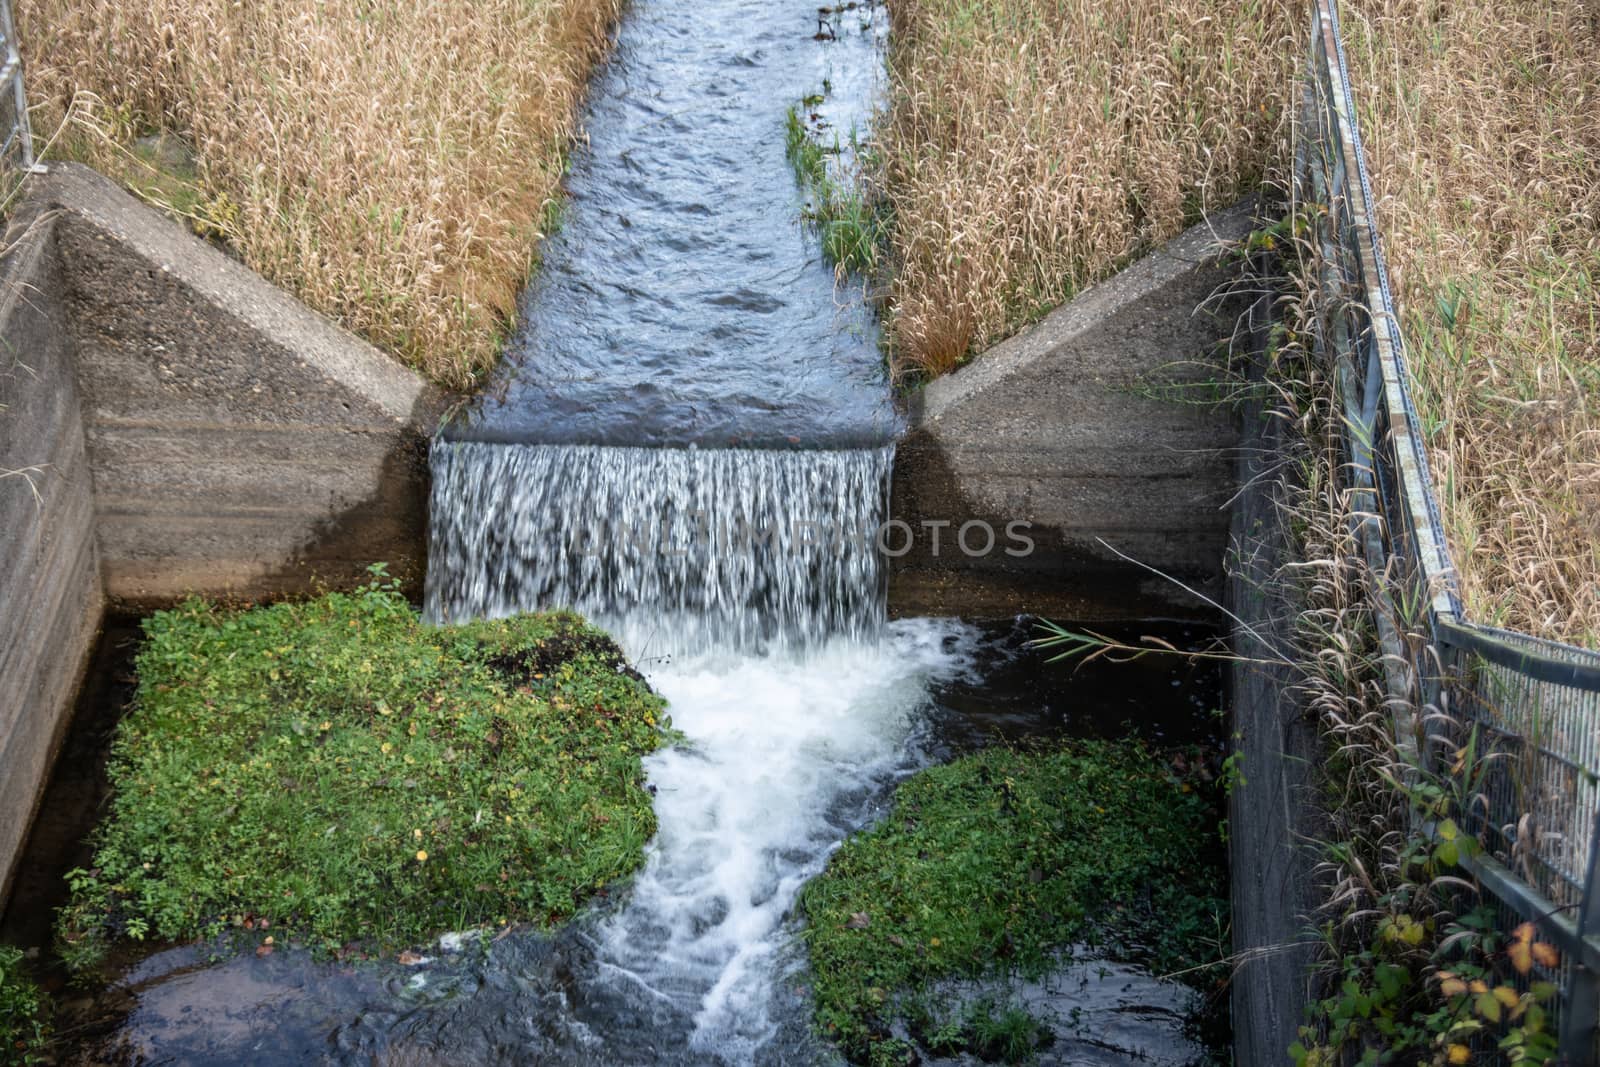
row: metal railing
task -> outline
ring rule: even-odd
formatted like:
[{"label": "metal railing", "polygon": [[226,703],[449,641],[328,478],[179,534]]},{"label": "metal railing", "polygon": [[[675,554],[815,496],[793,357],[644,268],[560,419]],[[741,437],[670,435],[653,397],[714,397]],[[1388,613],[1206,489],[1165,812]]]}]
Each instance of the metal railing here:
[{"label": "metal railing", "polygon": [[[1320,250],[1320,343],[1333,362],[1344,422],[1348,486],[1357,517],[1354,530],[1377,583],[1379,634],[1397,707],[1396,744],[1430,774],[1459,776],[1475,803],[1457,816],[1484,847],[1463,860],[1503,911],[1536,923],[1544,938],[1560,948],[1558,1024],[1562,1054],[1572,1063],[1600,1062],[1600,870],[1596,848],[1600,790],[1600,653],[1475,623],[1464,614],[1412,398],[1404,344],[1389,285],[1334,0],[1313,0],[1310,74],[1296,155],[1296,196],[1317,209]],[[1458,771],[1438,757],[1469,745],[1478,757]]]},{"label": "metal railing", "polygon": [[9,0],[0,0],[0,135],[3,139],[3,146],[0,150],[0,167],[9,167],[24,171],[30,170],[35,162],[24,87],[22,64]]}]

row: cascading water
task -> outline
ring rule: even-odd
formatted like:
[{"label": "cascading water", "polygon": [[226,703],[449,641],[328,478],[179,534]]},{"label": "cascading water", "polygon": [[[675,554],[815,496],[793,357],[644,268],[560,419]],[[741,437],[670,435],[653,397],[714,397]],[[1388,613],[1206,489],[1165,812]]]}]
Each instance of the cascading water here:
[{"label": "cascading water", "polygon": [[[836,451],[682,450],[440,441],[434,448],[433,544],[426,609],[440,620],[554,607],[574,607],[613,629],[663,696],[686,743],[648,760],[660,830],[627,901],[593,932],[593,966],[566,1007],[561,1045],[632,1062],[766,1062],[804,1036],[803,1012],[781,979],[794,967],[792,907],[801,884],[820,870],[834,844],[863,822],[886,782],[918,762],[908,742],[932,682],[961,670],[969,641],[958,623],[929,621],[885,625],[882,561],[874,540],[884,513],[892,448]],[[639,1047],[637,1034],[619,1018],[643,1023],[650,1043]]]},{"label": "cascading water", "polygon": [[887,490],[893,448],[835,451],[718,450],[498,444],[440,441],[432,451],[434,492],[426,610],[437,622],[552,607],[570,607],[612,628],[640,658],[715,649],[760,650],[812,644],[829,637],[874,637],[883,622],[883,566],[875,544]]},{"label": "cascading water", "polygon": [[782,978],[795,963],[793,901],[838,841],[865,821],[892,778],[918,764],[911,738],[933,683],[962,669],[965,631],[953,622],[885,623],[885,563],[876,545],[898,426],[870,309],[836,282],[801,222],[806,203],[785,159],[785,111],[801,99],[842,137],[864,126],[881,70],[882,10],[872,3],[828,9],[825,33],[814,5],[787,0],[757,9],[738,0],[634,5],[585,123],[590,143],[575,161],[569,219],[548,245],[501,380],[435,443],[426,613],[440,621],[564,606],[611,630],[658,691],[686,742],[647,761],[660,829],[626,901],[591,931],[537,1037],[523,1034],[521,1054],[614,1063],[783,1062],[810,1040],[806,1007]]},{"label": "cascading water", "polygon": [[[550,1009],[512,1057],[612,1063],[782,1062],[810,1039],[805,1005],[782,978],[792,966],[795,894],[847,832],[862,825],[894,776],[918,764],[912,737],[933,682],[962,670],[966,630],[950,622],[885,623],[885,568],[875,540],[885,513],[896,416],[870,309],[835,280],[802,222],[807,202],[786,161],[785,112],[804,98],[810,122],[830,125],[844,143],[865,124],[881,69],[882,9],[871,3],[820,9],[792,0],[756,8],[737,0],[644,4],[631,7],[612,63],[596,85],[570,182],[570,215],[547,246],[499,381],[435,442],[426,612],[437,621],[559,607],[575,609],[611,631],[667,701],[685,741],[646,762],[660,828],[626,901],[582,936]],[[551,988],[544,964],[523,969],[519,983]],[[529,1010],[518,998],[505,1015]]]}]

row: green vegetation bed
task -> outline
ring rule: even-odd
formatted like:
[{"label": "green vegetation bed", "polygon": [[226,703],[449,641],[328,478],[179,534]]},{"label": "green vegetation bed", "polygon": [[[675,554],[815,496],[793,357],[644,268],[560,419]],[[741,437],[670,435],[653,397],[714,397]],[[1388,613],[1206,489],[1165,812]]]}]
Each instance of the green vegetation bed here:
[{"label": "green vegetation bed", "polygon": [[110,759],[113,803],[94,836],[95,867],[69,876],[72,894],[61,928],[68,960],[91,961],[109,937],[191,939],[245,924],[334,949],[356,940],[376,950],[423,942],[442,931],[491,922],[554,922],[569,916],[592,894],[635,869],[656,826],[640,760],[664,740],[663,706],[607,636],[570,614],[532,615],[439,628],[425,625],[391,582],[375,582],[364,591],[234,613],[197,601],[147,619],[135,706],[120,726]]},{"label": "green vegetation bed", "polygon": [[1111,954],[1145,963],[1160,975],[1216,963],[1225,952],[1227,911],[1215,807],[1138,742],[1076,742],[1056,751],[1025,753],[997,747],[915,775],[898,789],[891,814],[879,826],[847,841],[802,895],[819,1025],[857,1062],[903,1062],[908,1047],[891,1033],[898,1021],[933,1052],[1023,1053],[1037,1024],[1005,1004],[942,1005],[932,991],[944,979],[993,977],[1011,973],[1034,979],[1053,969],[1060,951],[1076,943],[1101,944]]}]

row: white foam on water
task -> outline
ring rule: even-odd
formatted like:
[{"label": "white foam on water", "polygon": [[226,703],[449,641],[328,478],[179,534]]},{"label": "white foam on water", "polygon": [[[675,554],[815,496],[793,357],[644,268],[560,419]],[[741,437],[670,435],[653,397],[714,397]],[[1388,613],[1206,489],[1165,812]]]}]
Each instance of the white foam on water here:
[{"label": "white foam on water", "polygon": [[886,509],[893,448],[787,451],[624,448],[440,441],[433,446],[434,494],[426,611],[437,621],[549,608],[574,608],[611,632],[666,700],[684,743],[648,758],[659,829],[627,900],[599,929],[596,958],[602,977],[677,1042],[686,1031],[695,1054],[729,1064],[759,1061],[781,1026],[771,1007],[792,954],[793,910],[801,888],[843,838],[864,823],[891,780],[917,764],[913,732],[934,684],[969,670],[977,632],[948,619],[885,622],[885,566],[872,536]]},{"label": "white foam on water", "polygon": [[768,1009],[791,930],[786,924],[802,884],[821,870],[829,853],[861,820],[890,779],[915,765],[907,743],[933,683],[968,670],[976,632],[952,620],[909,620],[888,625],[880,640],[840,638],[795,655],[765,656],[714,653],[675,662],[650,674],[687,742],[647,760],[660,828],[627,904],[602,930],[601,960],[695,1017],[694,1046],[734,1061],[748,1060],[776,1031]]}]

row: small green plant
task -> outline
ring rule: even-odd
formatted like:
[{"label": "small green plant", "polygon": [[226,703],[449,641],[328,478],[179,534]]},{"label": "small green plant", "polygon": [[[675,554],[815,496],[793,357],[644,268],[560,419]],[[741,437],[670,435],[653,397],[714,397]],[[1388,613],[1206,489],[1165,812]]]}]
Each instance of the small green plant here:
[{"label": "small green plant", "polygon": [[68,874],[70,897],[57,931],[65,960],[81,969],[111,938],[189,940],[235,930],[255,939],[296,937],[330,950],[358,942],[368,951],[421,943],[442,931],[482,924],[559,921],[638,864],[656,824],[640,760],[667,737],[663,707],[607,636],[571,614],[528,615],[447,627],[427,626],[380,567],[363,590],[235,613],[197,600],[146,619],[135,707],[119,726],[108,766],[113,795],[107,817],[94,833],[94,865]]},{"label": "small green plant", "polygon": [[1387,913],[1371,925],[1367,945],[1341,955],[1342,979],[1328,995],[1312,1006],[1311,1019],[1289,1052],[1295,1065],[1425,1063],[1441,1067],[1479,1062],[1546,1064],[1556,1059],[1557,1045],[1546,1006],[1558,997],[1558,987],[1534,974],[1535,967],[1552,972],[1559,962],[1555,948],[1537,939],[1532,923],[1523,923],[1508,935],[1502,933],[1492,908],[1478,907],[1451,921],[1413,915],[1387,900]]},{"label": "small green plant", "polygon": [[0,1066],[41,1062],[41,1055],[50,1037],[49,1006],[45,996],[24,970],[24,954],[13,946],[0,945]]},{"label": "small green plant", "polygon": [[798,108],[792,105],[786,113],[786,155],[801,183],[810,186],[819,185],[827,180],[826,158],[820,145],[810,132]]},{"label": "small green plant", "polygon": [[[812,94],[788,109],[785,120],[786,153],[798,181],[811,197],[804,217],[817,228],[825,257],[842,272],[867,272],[879,264],[880,249],[887,241],[886,223],[879,210],[860,193],[859,182],[839,177],[828,158],[841,159],[844,154],[838,143],[826,148],[807,124],[803,110],[824,101],[824,94]],[[858,157],[861,146],[852,141],[852,159]]]},{"label": "small green plant", "polygon": [[1025,1009],[997,1003],[992,1000],[980,1000],[970,1007],[967,1019],[967,1044],[981,1059],[1011,1063],[1024,1062],[1040,1048],[1049,1045],[1053,1039],[1050,1029]]}]

